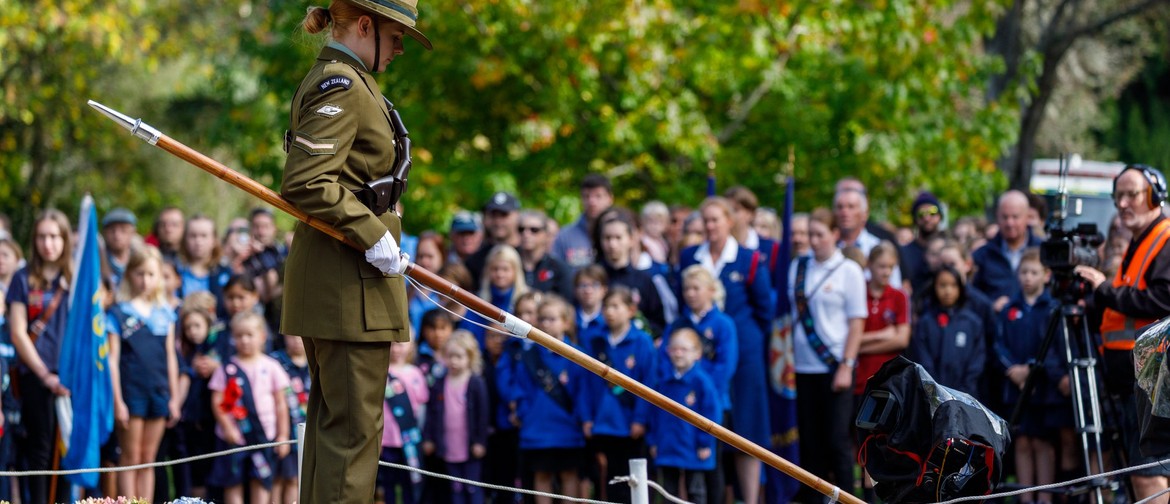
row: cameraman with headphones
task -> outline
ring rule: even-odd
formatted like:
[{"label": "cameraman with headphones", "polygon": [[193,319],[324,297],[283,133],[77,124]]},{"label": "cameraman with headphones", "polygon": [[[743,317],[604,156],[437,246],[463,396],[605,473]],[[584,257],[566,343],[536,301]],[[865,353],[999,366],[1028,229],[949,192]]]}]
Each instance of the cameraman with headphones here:
[{"label": "cameraman with headphones", "polygon": [[[1164,248],[1170,239],[1170,220],[1163,217],[1162,206],[1167,198],[1167,183],[1161,172],[1149,166],[1137,164],[1126,166],[1114,180],[1113,200],[1122,225],[1131,231],[1134,237],[1114,278],[1109,283],[1102,272],[1085,266],[1077,266],[1075,272],[1093,287],[1093,303],[1097,311],[1102,311],[1100,331],[1102,337],[1107,389],[1121,399],[1121,425],[1131,466],[1159,460],[1169,455],[1165,453],[1142,457],[1138,449],[1138,427],[1133,358],[1134,340],[1143,328],[1170,314],[1170,249]],[[1132,473],[1132,481],[1137,500],[1143,499],[1167,488],[1170,468],[1161,466]],[[1166,503],[1168,499],[1164,496],[1155,502]]]}]

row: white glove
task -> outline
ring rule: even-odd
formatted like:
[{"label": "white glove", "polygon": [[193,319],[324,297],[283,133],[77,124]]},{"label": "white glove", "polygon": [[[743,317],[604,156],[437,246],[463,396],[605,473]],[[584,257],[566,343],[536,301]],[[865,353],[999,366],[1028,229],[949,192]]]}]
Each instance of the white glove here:
[{"label": "white glove", "polygon": [[402,254],[396,242],[390,232],[386,232],[384,236],[374,245],[366,251],[365,256],[367,261],[385,274],[402,274],[409,263],[409,258]]}]

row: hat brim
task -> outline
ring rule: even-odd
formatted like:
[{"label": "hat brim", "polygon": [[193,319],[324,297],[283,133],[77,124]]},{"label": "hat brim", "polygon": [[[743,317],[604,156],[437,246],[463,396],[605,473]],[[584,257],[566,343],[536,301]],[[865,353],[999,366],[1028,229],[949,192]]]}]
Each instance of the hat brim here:
[{"label": "hat brim", "polygon": [[433,46],[430,40],[420,31],[415,26],[415,21],[401,12],[386,6],[376,1],[366,0],[353,0],[359,5],[377,14],[400,23],[404,26],[405,32],[421,44],[426,50],[432,50]]},{"label": "hat brim", "polygon": [[420,43],[427,51],[434,50],[431,41],[420,31],[410,25],[404,25],[406,33]]}]

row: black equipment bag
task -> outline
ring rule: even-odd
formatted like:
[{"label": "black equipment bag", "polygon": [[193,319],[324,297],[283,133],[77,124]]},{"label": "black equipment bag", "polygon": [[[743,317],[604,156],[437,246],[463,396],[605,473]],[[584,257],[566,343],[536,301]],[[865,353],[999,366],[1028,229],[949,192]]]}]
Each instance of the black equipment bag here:
[{"label": "black equipment bag", "polygon": [[936,502],[961,497],[987,495],[999,484],[1002,470],[1002,459],[1009,442],[1008,424],[969,395],[940,385],[919,365],[902,356],[887,362],[867,383],[864,398],[856,419],[859,447],[858,461],[875,481],[874,491],[883,501],[891,504]]}]

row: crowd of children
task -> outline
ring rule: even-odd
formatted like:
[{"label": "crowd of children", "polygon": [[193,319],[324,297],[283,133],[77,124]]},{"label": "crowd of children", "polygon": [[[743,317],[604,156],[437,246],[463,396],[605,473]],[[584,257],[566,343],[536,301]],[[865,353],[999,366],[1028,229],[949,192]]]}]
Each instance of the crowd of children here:
[{"label": "crowd of children", "polygon": [[[676,238],[663,236],[670,216],[611,208],[596,218],[594,262],[543,270],[531,265],[550,261],[503,242],[479,247],[482,270],[470,272],[471,259],[436,233],[425,233],[414,245],[420,265],[706,417],[764,446],[772,446],[775,419],[769,420],[767,350],[776,318],[790,315],[796,328],[794,382],[807,392],[800,404],[802,440],[820,451],[831,435],[842,446],[805,460],[822,473],[851,483],[853,462],[835,421],[851,412],[868,379],[886,361],[905,352],[941,383],[1002,405],[1015,405],[1055,303],[1045,288],[1048,273],[1033,249],[1017,258],[1018,291],[1000,306],[970,286],[973,269],[968,243],[938,236],[924,246],[928,280],[910,294],[898,246],[882,240],[864,250],[846,245],[837,220],[826,210],[800,216],[792,224],[794,249],[788,278],[782,276],[774,214],[768,216],[742,188],[674,217]],[[385,390],[382,460],[469,479],[572,496],[628,501],[629,489],[605,483],[626,472],[629,459],[649,456],[662,486],[695,502],[723,502],[728,492],[754,503],[762,491],[760,462],[716,444],[713,437],[529,340],[513,339],[455,302],[411,286],[409,303],[413,342],[391,345]],[[303,341],[279,333],[279,280],[280,244],[269,241],[249,252],[265,260],[248,260],[235,224],[220,240],[213,220],[198,215],[185,221],[177,238],[151,234],[110,277],[108,312],[117,432],[104,454],[108,464],[128,465],[185,457],[237,446],[295,439],[311,386]],[[0,344],[0,372],[22,379],[19,468],[48,468],[53,416],[47,399],[65,392],[55,380],[55,351],[63,316],[53,301],[69,277],[69,226],[64,216],[50,211],[37,220],[30,260],[12,239],[0,239],[0,320],[13,337]],[[137,496],[205,496],[228,502],[295,502],[297,450],[284,446],[176,466],[170,470],[121,472],[102,491]],[[1061,351],[1050,351],[1045,376],[1016,427],[1014,450],[1018,479],[1025,484],[1052,482],[1057,471],[1070,469],[1069,393]],[[379,466],[380,496],[386,502],[514,502],[518,496]],[[554,223],[535,212],[526,213],[520,233],[546,233]],[[0,430],[0,464],[13,464],[13,429]],[[48,482],[29,478],[23,488],[25,503],[43,495]],[[0,420],[20,417],[6,380]],[[1002,388],[988,388],[988,370],[1003,376]],[[1049,495],[1025,495],[1022,502],[1052,502]],[[791,313],[775,313],[784,297],[792,302]],[[569,273],[571,290],[549,276]],[[6,481],[0,481],[0,500],[11,495]],[[252,219],[272,218],[261,210]]]}]

